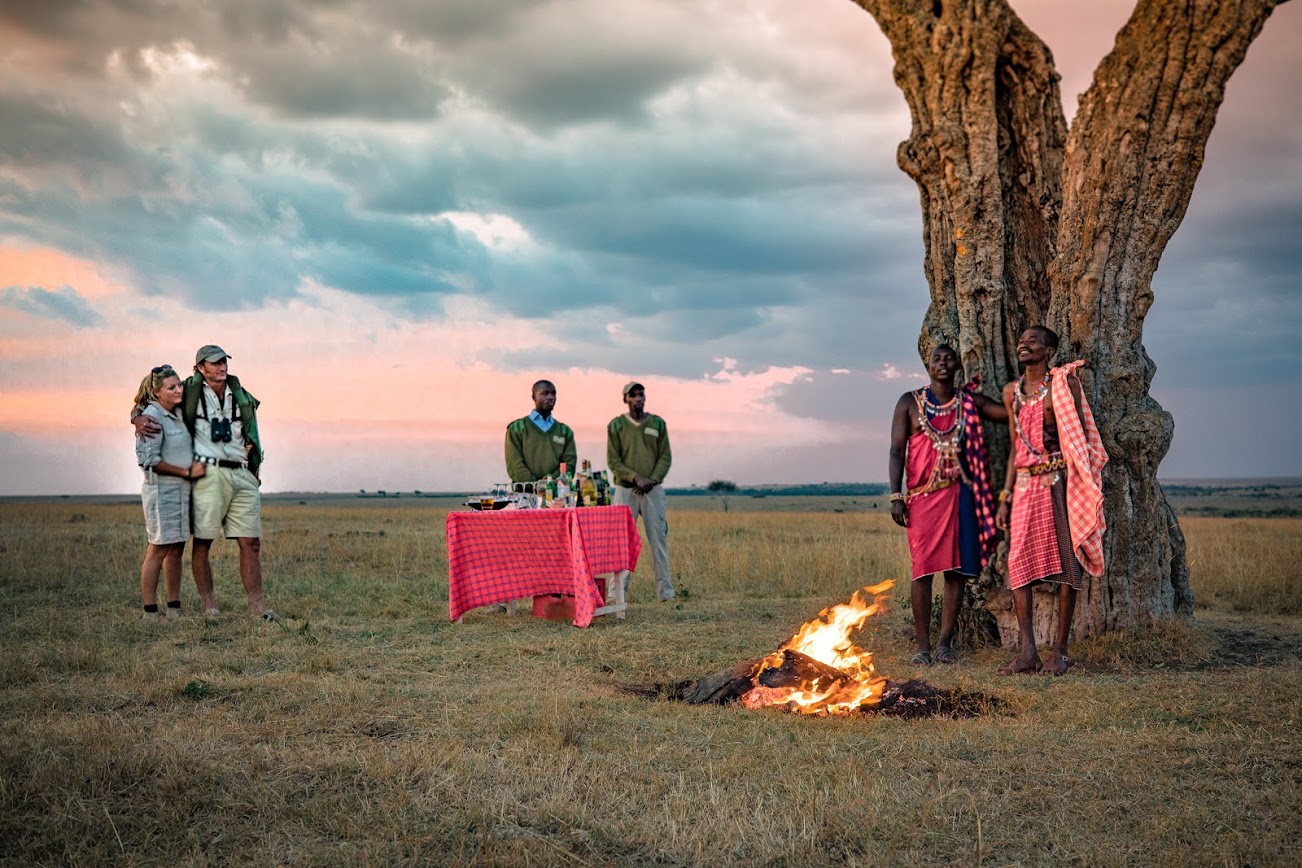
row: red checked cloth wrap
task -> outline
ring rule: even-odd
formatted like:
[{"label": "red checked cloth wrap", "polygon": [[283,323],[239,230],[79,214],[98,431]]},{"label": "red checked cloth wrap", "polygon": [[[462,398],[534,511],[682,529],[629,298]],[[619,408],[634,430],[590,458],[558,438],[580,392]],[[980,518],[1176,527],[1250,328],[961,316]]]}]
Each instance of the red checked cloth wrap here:
[{"label": "red checked cloth wrap", "polygon": [[1067,510],[1073,548],[1085,573],[1100,577],[1104,572],[1103,537],[1106,527],[1103,509],[1102,470],[1108,459],[1089,404],[1082,393],[1080,419],[1073,410],[1075,406],[1066,376],[1084,364],[1082,359],[1052,370],[1050,387],[1056,418],[1061,451],[1068,465],[1067,480]]},{"label": "red checked cloth wrap", "polygon": [[642,543],[627,506],[571,509],[507,510],[487,513],[471,512],[449,512],[446,525],[449,560],[449,616],[454,621],[470,609],[542,594],[569,594],[575,596],[575,627],[585,627],[591,622],[594,610],[604,604],[592,576],[635,568]]},{"label": "red checked cloth wrap", "polygon": [[[1108,460],[1087,402],[1082,395],[1082,417],[1078,419],[1066,375],[1084,363],[1078,361],[1050,371],[1050,392],[1054,406],[1060,452],[1066,464],[1066,509],[1072,549],[1085,574],[1101,575],[1103,571],[1102,537],[1105,527],[1102,508],[1101,469]],[[1013,497],[1008,565],[1010,587],[1016,589],[1036,580],[1061,574],[1066,567],[1060,558],[1050,486],[1057,474],[1030,476],[1018,475]],[[1033,401],[1022,405],[1016,421],[1023,435],[1036,450],[1043,451],[1043,401]],[[1017,468],[1031,467],[1045,459],[1043,455],[1035,455],[1019,437],[1015,440],[1013,462]]]}]

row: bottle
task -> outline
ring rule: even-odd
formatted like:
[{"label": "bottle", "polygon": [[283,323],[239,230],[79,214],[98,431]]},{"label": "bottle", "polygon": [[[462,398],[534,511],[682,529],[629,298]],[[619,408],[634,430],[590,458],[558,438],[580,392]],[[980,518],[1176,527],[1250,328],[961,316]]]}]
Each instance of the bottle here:
[{"label": "bottle", "polygon": [[598,471],[596,475],[597,503],[598,506],[605,506],[609,505],[608,498],[608,490],[605,475],[605,471]]},{"label": "bottle", "polygon": [[567,477],[563,474],[565,466],[562,462],[561,469],[561,474],[557,479],[555,483],[555,492],[554,497],[557,505],[562,506],[567,505],[567,500],[570,495],[570,488]]},{"label": "bottle", "polygon": [[582,501],[585,506],[598,506],[598,497],[597,486],[589,468],[589,472],[583,476],[581,486]]}]

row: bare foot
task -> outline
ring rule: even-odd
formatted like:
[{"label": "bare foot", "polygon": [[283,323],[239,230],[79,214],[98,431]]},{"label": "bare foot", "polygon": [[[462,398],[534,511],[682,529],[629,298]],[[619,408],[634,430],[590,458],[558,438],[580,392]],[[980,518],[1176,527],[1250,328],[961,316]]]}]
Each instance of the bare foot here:
[{"label": "bare foot", "polygon": [[1041,662],[1038,656],[1026,661],[1020,656],[1015,658],[1007,664],[997,670],[996,674],[1000,676],[1008,676],[1018,674],[1031,674],[1038,673],[1041,669]]},{"label": "bare foot", "polygon": [[1040,674],[1052,676],[1060,676],[1065,674],[1071,667],[1072,663],[1069,657],[1064,654],[1052,653],[1041,670]]}]

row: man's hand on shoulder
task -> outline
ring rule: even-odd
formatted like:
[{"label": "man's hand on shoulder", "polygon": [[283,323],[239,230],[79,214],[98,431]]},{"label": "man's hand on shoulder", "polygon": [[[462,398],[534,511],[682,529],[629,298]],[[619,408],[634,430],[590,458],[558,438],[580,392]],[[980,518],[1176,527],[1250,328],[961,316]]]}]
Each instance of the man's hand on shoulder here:
[{"label": "man's hand on shoulder", "polygon": [[160,423],[151,416],[142,412],[132,422],[137,434],[145,439],[151,439],[159,435],[162,429]]}]

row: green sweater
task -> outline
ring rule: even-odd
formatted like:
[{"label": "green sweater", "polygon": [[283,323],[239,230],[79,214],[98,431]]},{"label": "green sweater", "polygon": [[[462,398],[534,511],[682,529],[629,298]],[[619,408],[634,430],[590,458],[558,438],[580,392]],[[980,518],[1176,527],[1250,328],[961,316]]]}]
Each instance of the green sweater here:
[{"label": "green sweater", "polygon": [[573,431],[565,424],[555,420],[548,431],[544,433],[528,416],[514,421],[507,426],[505,441],[505,457],[508,474],[512,482],[532,482],[549,475],[556,475],[561,462],[565,462],[570,473],[576,471],[577,453]]},{"label": "green sweater", "polygon": [[635,475],[642,475],[661,485],[669,471],[672,459],[668,433],[664,420],[653,414],[648,414],[641,424],[636,423],[624,413],[612,420],[608,426],[607,463],[616,483],[624,487],[633,487]]}]

